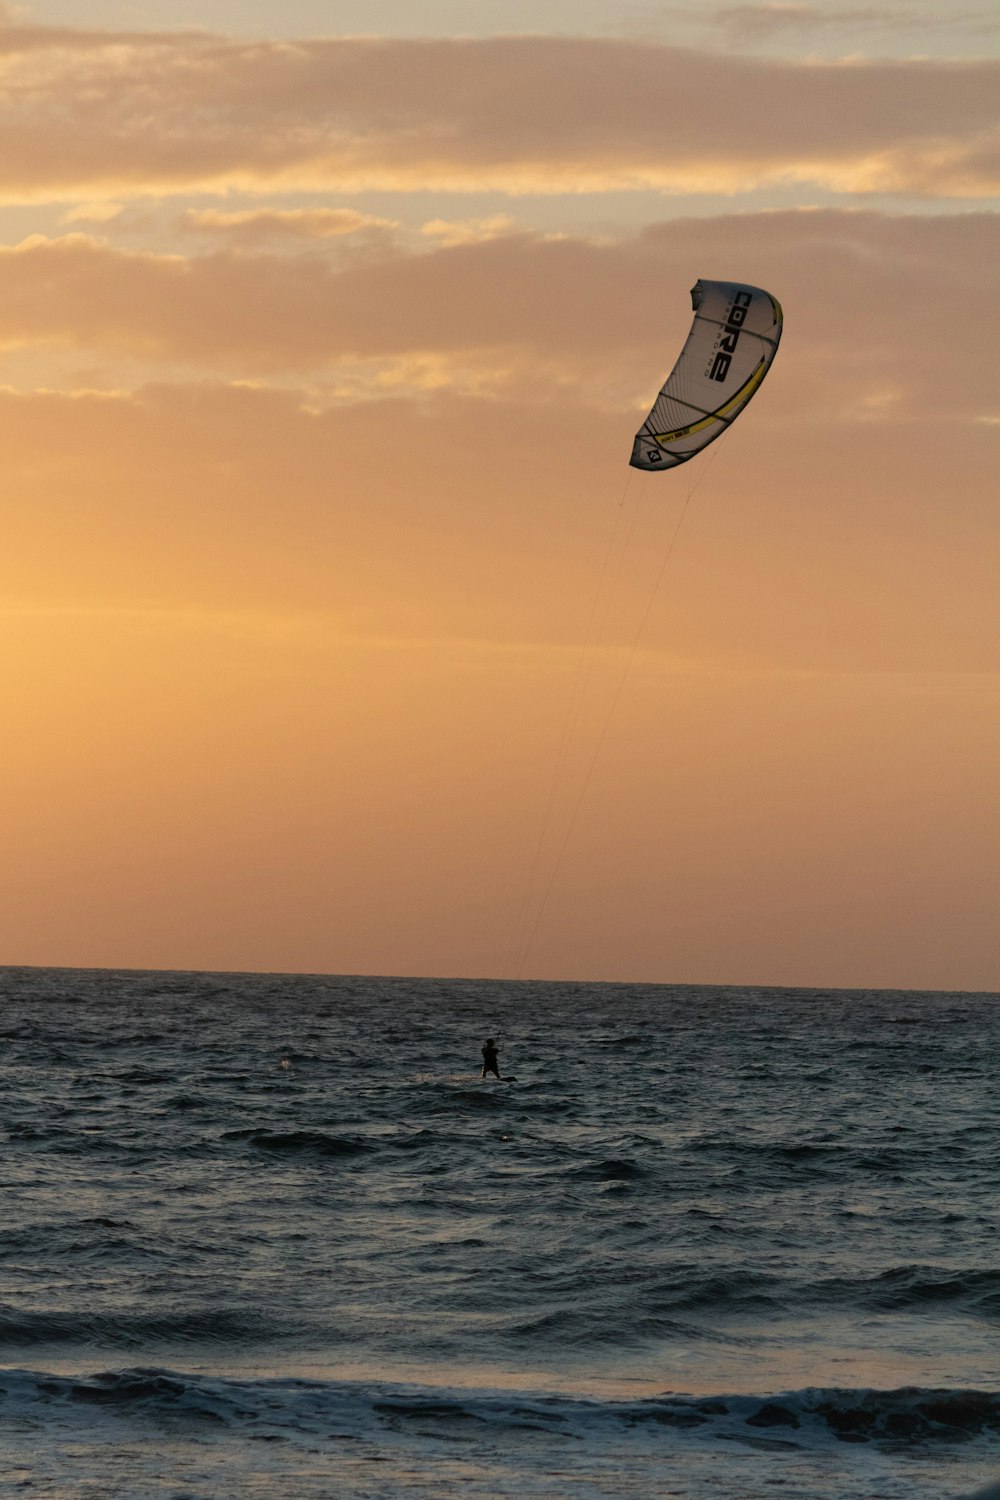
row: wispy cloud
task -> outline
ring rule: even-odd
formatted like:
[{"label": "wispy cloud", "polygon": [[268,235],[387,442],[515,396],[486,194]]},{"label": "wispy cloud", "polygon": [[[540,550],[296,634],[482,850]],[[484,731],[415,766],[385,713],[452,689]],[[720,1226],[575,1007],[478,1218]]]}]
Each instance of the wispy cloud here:
[{"label": "wispy cloud", "polygon": [[427,221],[421,227],[421,234],[445,246],[479,243],[514,233],[517,227],[514,221],[509,215],[502,213],[479,218],[452,220],[438,219]]},{"label": "wispy cloud", "polygon": [[1000,190],[999,64],[985,63],[798,64],[702,53],[647,43],[544,37],[410,41],[351,40],[248,43],[192,34],[134,36],[11,27],[0,33],[0,194],[10,201],[196,192],[376,188],[522,192],[608,191],[639,187],[689,193],[742,193],[766,183],[811,183],[846,192],[972,197]]},{"label": "wispy cloud", "polygon": [[120,217],[123,212],[123,204],[94,201],[82,203],[67,211],[62,216],[60,222],[67,225],[80,223],[107,224]]},{"label": "wispy cloud", "polygon": [[831,32],[850,33],[892,32],[897,35],[918,32],[924,34],[942,31],[984,35],[1000,33],[1000,19],[981,10],[923,9],[906,6],[894,6],[809,3],[804,0],[762,0],[762,2],[720,6],[711,13],[711,19],[735,41],[753,43],[786,34],[805,36]]},{"label": "wispy cloud", "polygon": [[230,241],[252,244],[281,239],[315,241],[362,235],[391,236],[399,227],[397,221],[342,208],[262,209],[234,211],[214,209],[188,210],[180,219],[180,228],[224,237]]},{"label": "wispy cloud", "polygon": [[[181,366],[219,376],[283,378],[307,373],[340,394],[454,389],[534,392],[575,389],[584,398],[631,409],[665,373],[691,322],[687,290],[699,274],[731,275],[767,286],[781,298],[788,313],[787,349],[795,349],[797,404],[852,420],[970,419],[991,414],[982,383],[998,312],[995,267],[1000,258],[1000,216],[905,216],[826,210],[669,221],[612,241],[522,233],[361,254],[347,265],[309,243],[302,253],[252,253],[242,248],[189,256],[124,250],[87,234],[30,238],[17,248],[0,250],[0,341],[12,348],[86,350],[90,361],[124,356],[161,370]],[[958,316],[964,302],[955,288],[959,264],[964,287],[975,287],[975,317]]]}]

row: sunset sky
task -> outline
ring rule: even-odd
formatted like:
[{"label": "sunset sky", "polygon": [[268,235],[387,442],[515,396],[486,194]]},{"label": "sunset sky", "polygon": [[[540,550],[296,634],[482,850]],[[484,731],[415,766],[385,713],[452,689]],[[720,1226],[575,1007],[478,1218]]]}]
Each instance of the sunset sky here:
[{"label": "sunset sky", "polygon": [[[994,1],[838,0],[658,4],[645,0],[0,0],[0,359],[3,674],[1,963],[1000,990],[1000,232],[1000,21]],[[697,278],[743,280],[771,290],[785,311],[783,346],[759,395],[723,440],[686,467],[652,476],[628,469],[633,435],[686,337]]]}]

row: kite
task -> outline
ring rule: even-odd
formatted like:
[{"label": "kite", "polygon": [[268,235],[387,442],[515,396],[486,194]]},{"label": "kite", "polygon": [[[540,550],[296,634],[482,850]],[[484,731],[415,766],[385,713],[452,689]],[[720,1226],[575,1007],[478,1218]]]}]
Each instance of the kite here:
[{"label": "kite", "polygon": [[765,290],[740,283],[698,280],[691,293],[695,316],[688,338],[673,369],[634,440],[630,465],[647,471],[672,468],[687,461],[724,433],[758,390],[776,354],[782,331],[782,310],[776,299]]}]

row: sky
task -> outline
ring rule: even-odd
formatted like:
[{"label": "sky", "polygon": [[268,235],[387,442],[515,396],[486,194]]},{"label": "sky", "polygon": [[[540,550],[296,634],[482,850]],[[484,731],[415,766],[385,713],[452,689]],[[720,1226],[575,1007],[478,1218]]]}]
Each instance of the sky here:
[{"label": "sky", "polygon": [[[935,0],[667,4],[548,0],[0,0],[0,447],[2,672],[0,963],[1000,991],[1000,575],[998,301],[1000,162],[1000,19],[991,0],[944,8]],[[651,476],[628,469],[632,438],[685,339],[698,277],[745,281],[773,292],[786,313],[782,347],[761,392],[726,437],[685,468]]]}]

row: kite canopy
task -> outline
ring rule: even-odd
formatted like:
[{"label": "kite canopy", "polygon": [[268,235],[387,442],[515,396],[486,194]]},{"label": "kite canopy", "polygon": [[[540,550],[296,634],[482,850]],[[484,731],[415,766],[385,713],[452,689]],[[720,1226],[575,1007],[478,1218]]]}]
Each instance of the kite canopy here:
[{"label": "kite canopy", "polygon": [[773,361],[782,332],[782,310],[776,299],[764,290],[740,283],[698,280],[691,294],[695,316],[689,336],[673,369],[635,439],[630,464],[644,470],[668,469],[689,460],[723,433],[749,402]]}]

